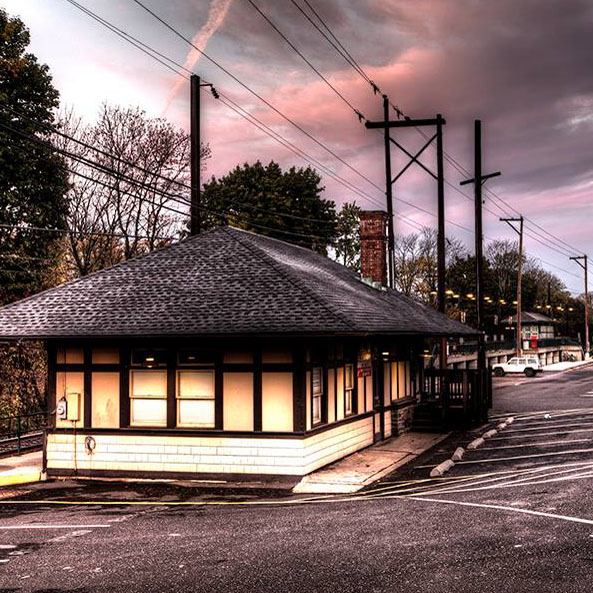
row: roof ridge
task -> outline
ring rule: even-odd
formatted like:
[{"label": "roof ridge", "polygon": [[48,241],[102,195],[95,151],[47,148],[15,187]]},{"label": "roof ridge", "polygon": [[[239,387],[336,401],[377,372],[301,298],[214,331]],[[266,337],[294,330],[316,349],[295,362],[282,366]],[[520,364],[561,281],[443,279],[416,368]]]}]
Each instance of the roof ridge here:
[{"label": "roof ridge", "polygon": [[[288,271],[278,265],[273,258],[272,258],[258,247],[252,243],[244,241],[240,238],[229,233],[226,227],[222,227],[225,233],[232,237],[242,245],[260,257],[267,265],[286,278],[290,282],[304,293],[311,297],[323,307],[334,317],[345,324],[353,330],[359,330],[349,319],[340,313],[335,311],[318,295],[305,286],[295,277]],[[254,233],[253,236],[261,236]],[[282,243],[287,243],[282,241]]]}]

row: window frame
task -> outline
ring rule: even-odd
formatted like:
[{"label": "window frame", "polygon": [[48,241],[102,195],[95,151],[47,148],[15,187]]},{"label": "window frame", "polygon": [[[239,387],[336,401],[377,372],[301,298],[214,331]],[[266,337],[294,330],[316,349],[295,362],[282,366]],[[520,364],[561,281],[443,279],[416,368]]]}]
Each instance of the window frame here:
[{"label": "window frame", "polygon": [[[130,416],[129,420],[131,428],[142,427],[166,428],[168,420],[167,405],[168,398],[167,387],[167,370],[163,368],[150,368],[136,367],[130,369],[129,376],[129,388]],[[148,422],[134,422],[134,400],[143,401],[165,401],[165,409],[164,420],[158,423]],[[145,374],[164,375],[164,382],[165,388],[164,395],[151,395],[153,394],[134,395],[134,376],[141,373]]]},{"label": "window frame", "polygon": [[[311,425],[314,427],[324,423],[325,422],[324,415],[324,403],[323,399],[325,395],[324,374],[324,367],[320,365],[316,365],[311,368]],[[315,392],[315,382],[314,378],[317,370],[319,373],[319,381],[320,389],[318,393]],[[315,400],[318,400],[318,407],[319,413],[318,418],[316,418],[315,411]]]},{"label": "window frame", "polygon": [[[354,365],[353,363],[344,363],[344,418],[357,414],[356,405],[356,393],[355,388]],[[350,372],[351,384],[352,385],[348,386],[347,377]],[[347,406],[348,402],[350,402],[350,406]]]},{"label": "window frame", "polygon": [[[216,429],[216,367],[211,363],[207,368],[205,365],[197,368],[180,368],[176,369],[175,382],[175,392],[176,428],[187,428],[205,430],[211,430]],[[212,390],[211,395],[200,395],[194,394],[190,396],[181,396],[181,376],[184,374],[207,374],[211,375],[211,380]],[[211,402],[212,410],[212,423],[198,422],[183,422],[181,412],[182,402],[187,401],[193,402],[200,401]]]}]

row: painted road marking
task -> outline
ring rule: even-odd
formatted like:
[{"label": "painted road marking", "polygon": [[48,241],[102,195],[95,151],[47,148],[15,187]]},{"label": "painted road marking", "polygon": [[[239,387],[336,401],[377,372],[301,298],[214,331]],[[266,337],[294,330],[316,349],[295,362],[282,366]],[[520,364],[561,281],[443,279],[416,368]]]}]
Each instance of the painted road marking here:
[{"label": "painted road marking", "polygon": [[568,455],[582,453],[588,453],[593,452],[593,448],[586,449],[581,449],[565,451],[525,455],[499,458],[493,458],[478,460],[470,460],[457,462],[456,465],[468,464],[491,463],[489,462],[507,461],[523,459],[544,457],[562,455]]},{"label": "painted road marking", "polygon": [[[462,483],[458,482],[454,484],[437,484],[429,485],[423,488],[409,489],[411,488],[394,488],[391,493],[398,493],[399,494],[420,491],[417,495],[422,495],[422,491],[428,494],[436,494],[449,492],[466,491],[471,491],[473,487],[478,485],[497,481],[506,480],[510,481],[516,478],[522,478],[512,483],[520,481],[544,477],[551,475],[558,475],[562,473],[575,472],[579,472],[585,470],[589,471],[593,467],[592,463],[589,461],[576,464],[565,464],[558,466],[542,466],[535,468],[530,468],[519,470],[509,470],[502,472],[494,472],[494,474],[503,474],[493,478],[484,473],[485,479],[477,479],[472,482],[467,481]],[[542,474],[542,472],[548,471],[553,469],[553,473],[549,474]],[[572,469],[561,471],[557,469],[569,467]],[[373,491],[368,491],[369,494],[373,494]],[[382,495],[390,494],[386,492]],[[383,496],[380,494],[376,498]]]},{"label": "painted road marking", "polygon": [[47,529],[51,530],[60,529],[79,529],[102,528],[108,528],[112,526],[108,524],[80,525],[53,525],[33,524],[28,525],[20,525],[0,526],[0,531],[5,530],[35,529]]},{"label": "painted road marking", "polygon": [[539,417],[546,413],[553,414],[557,417],[567,416],[574,415],[593,415],[593,410],[590,408],[576,408],[578,409],[558,410],[545,410],[528,412],[523,415],[519,415],[515,417],[515,421],[520,421],[527,420]]},{"label": "painted road marking", "polygon": [[555,446],[569,444],[573,444],[587,442],[593,442],[593,439],[588,438],[586,439],[578,439],[557,441],[539,442],[515,445],[504,445],[492,447],[484,447],[479,451],[487,451],[508,449],[521,448],[532,447]]},{"label": "painted road marking", "polygon": [[518,513],[573,522],[589,525],[593,525],[593,520],[588,519],[545,512],[506,506],[481,503],[476,503],[450,500],[440,499],[433,499],[424,497],[420,498],[413,496],[406,497],[406,498],[417,501],[438,503],[472,507],[484,508]]},{"label": "painted road marking", "polygon": [[[549,427],[555,429],[563,428],[580,427],[590,427],[593,425],[590,423],[585,423],[581,422],[568,424],[556,425],[550,422]],[[544,425],[541,426],[511,430],[505,430],[505,434],[515,434],[520,433],[537,431],[543,429]]]},{"label": "painted road marking", "polygon": [[546,431],[542,433],[534,434],[520,435],[519,437],[515,436],[492,437],[489,441],[505,440],[509,440],[521,438],[521,439],[532,438],[536,438],[548,436],[560,435],[592,432],[593,428],[588,429],[568,430],[564,431],[550,432]]},{"label": "painted road marking", "polygon": [[[447,491],[450,493],[462,493],[479,491],[483,490],[500,489],[529,486],[530,485],[540,485],[558,482],[593,478],[593,472],[590,471],[587,473],[550,478],[548,479],[538,479],[531,481],[520,480],[515,482],[509,482],[500,484],[496,484],[488,486],[482,486],[474,488],[467,488]],[[446,493],[446,491],[435,491],[434,494],[439,494]],[[422,493],[413,495],[416,496],[422,496]],[[533,480],[533,476],[529,478]]]},{"label": "painted road marking", "polygon": [[[555,470],[550,473],[545,473],[532,471],[526,474],[498,478],[498,480],[506,479],[508,481],[498,484],[491,484],[487,486],[473,487],[486,483],[494,481],[495,480],[485,480],[468,485],[462,484],[458,486],[450,487],[445,487],[432,491],[436,494],[447,493],[468,492],[482,490],[510,487],[521,485],[546,483],[551,481],[570,480],[581,476],[590,478],[593,465],[589,464],[586,466],[577,467],[562,471]],[[574,474],[569,476],[557,477],[563,474],[568,474],[570,473]],[[550,476],[554,476],[554,478],[549,480],[542,480]],[[586,474],[580,473],[584,470],[586,470]]]}]

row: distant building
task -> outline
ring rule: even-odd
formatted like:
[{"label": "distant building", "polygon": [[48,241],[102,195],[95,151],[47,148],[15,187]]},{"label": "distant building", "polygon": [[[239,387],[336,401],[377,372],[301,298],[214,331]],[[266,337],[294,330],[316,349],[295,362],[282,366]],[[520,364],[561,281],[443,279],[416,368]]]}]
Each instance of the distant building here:
[{"label": "distant building", "polygon": [[[524,311],[522,313],[521,326],[522,346],[524,350],[537,348],[537,341],[550,338],[554,338],[556,334],[555,330],[557,322],[550,318],[539,313]],[[516,332],[517,316],[513,315],[509,320],[509,327],[512,327]]]},{"label": "distant building", "polygon": [[380,440],[408,429],[425,380],[426,339],[453,336],[475,336],[477,332],[385,286],[385,213],[376,212],[363,214],[362,263],[364,282],[356,273],[310,250],[238,229],[222,227],[0,308],[0,339],[46,341],[49,367],[49,411],[55,411],[44,452],[48,475],[122,476],[303,475]]}]

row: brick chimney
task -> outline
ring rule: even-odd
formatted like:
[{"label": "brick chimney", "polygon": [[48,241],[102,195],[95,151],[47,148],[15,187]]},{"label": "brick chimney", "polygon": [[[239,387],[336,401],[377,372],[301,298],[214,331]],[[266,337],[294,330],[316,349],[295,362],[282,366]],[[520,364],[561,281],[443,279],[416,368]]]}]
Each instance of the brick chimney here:
[{"label": "brick chimney", "polygon": [[387,286],[387,265],[386,242],[386,235],[388,216],[386,212],[377,210],[378,211],[361,211],[360,216],[361,262],[361,275],[363,280],[373,283],[377,283],[383,286]]}]

